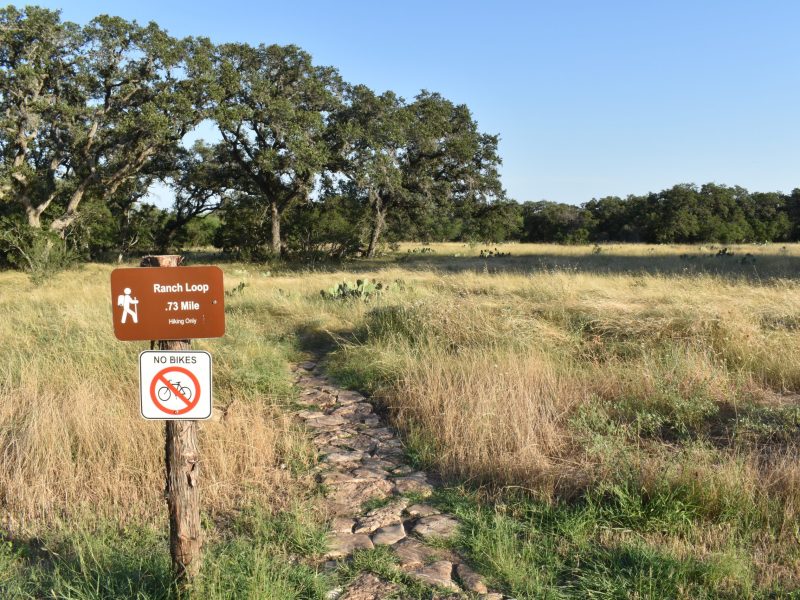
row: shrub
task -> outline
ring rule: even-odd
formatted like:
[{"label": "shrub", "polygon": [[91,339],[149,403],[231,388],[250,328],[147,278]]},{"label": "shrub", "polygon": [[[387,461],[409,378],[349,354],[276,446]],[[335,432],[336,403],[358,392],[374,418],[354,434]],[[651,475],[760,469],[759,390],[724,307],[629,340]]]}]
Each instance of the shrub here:
[{"label": "shrub", "polygon": [[4,252],[7,260],[12,266],[29,274],[32,282],[38,286],[55,273],[68,267],[76,260],[75,252],[69,247],[68,243],[57,234],[48,230],[35,229],[11,220],[5,219],[0,225],[0,251]]}]

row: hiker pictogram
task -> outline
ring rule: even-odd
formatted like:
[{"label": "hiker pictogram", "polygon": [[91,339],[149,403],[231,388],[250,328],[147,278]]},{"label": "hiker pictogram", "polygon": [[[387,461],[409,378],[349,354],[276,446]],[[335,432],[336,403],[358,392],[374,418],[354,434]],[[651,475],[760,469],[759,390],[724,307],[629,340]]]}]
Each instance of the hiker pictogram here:
[{"label": "hiker pictogram", "polygon": [[117,299],[117,306],[123,308],[121,319],[121,323],[125,324],[128,316],[132,318],[133,323],[138,323],[138,304],[139,302],[137,298],[131,296],[132,292],[131,288],[126,287],[123,291],[123,294],[120,294]]}]

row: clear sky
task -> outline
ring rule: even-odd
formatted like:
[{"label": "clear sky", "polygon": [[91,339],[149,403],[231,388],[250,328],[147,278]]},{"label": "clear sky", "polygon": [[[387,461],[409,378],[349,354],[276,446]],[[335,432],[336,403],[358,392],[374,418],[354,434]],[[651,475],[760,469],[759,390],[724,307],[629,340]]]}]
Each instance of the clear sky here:
[{"label": "clear sky", "polygon": [[134,2],[42,0],[37,4],[63,10],[63,18],[81,23],[102,12],[144,22],[154,20],[175,36],[204,35],[216,42],[295,43],[310,52],[317,63],[336,66],[347,81],[366,84],[379,92],[389,88],[410,99],[421,89],[436,91],[471,108],[483,131],[501,134],[502,178],[510,197],[520,201],[545,199],[579,204],[595,197],[654,191],[682,182],[736,184],[758,191],[788,191],[800,185],[800,1],[690,1],[678,0],[513,2],[460,0],[340,1],[142,0]]}]

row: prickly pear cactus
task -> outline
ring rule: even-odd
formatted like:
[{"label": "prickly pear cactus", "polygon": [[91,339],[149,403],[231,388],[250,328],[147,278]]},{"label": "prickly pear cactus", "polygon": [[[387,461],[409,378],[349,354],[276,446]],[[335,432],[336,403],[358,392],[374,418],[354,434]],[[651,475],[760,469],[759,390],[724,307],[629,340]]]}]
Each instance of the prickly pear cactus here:
[{"label": "prickly pear cactus", "polygon": [[326,299],[342,300],[345,299],[360,299],[366,301],[377,296],[388,287],[379,282],[374,282],[359,279],[354,283],[342,282],[326,290],[321,290],[321,296]]}]

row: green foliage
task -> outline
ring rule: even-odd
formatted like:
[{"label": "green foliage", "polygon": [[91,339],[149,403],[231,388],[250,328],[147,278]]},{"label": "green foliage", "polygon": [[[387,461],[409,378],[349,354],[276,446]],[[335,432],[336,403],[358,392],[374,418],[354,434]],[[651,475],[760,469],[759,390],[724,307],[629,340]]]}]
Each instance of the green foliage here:
[{"label": "green foliage", "polygon": [[[629,483],[623,483],[574,502],[545,502],[510,489],[486,499],[478,493],[459,487],[438,492],[431,501],[442,510],[455,513],[464,524],[455,544],[473,565],[488,576],[489,585],[516,598],[702,598],[706,599],[752,597],[755,591],[751,566],[742,558],[748,543],[745,538],[731,539],[728,551],[696,557],[648,542],[639,532],[649,531],[682,539],[690,536],[699,516],[698,505],[667,486],[650,494]],[[756,597],[783,597],[788,590],[772,589],[773,596],[766,590]]]},{"label": "green foliage", "polygon": [[229,290],[225,290],[224,295],[229,298],[239,295],[243,294],[244,289],[249,285],[243,281],[233,288]]},{"label": "green foliage", "polygon": [[223,136],[217,147],[220,158],[227,166],[227,186],[239,192],[238,198],[261,205],[261,224],[269,213],[271,228],[269,246],[273,255],[280,254],[282,247],[281,222],[285,211],[294,204],[307,200],[315,185],[315,178],[322,173],[330,160],[329,145],[326,136],[327,115],[338,109],[343,82],[335,68],[314,65],[310,55],[297,46],[261,45],[254,47],[239,42],[218,46],[215,59],[208,71],[208,77],[213,80],[212,93],[214,103],[211,114]]},{"label": "green foliage", "polygon": [[[310,262],[356,255],[365,245],[367,255],[374,256],[382,239],[575,242],[614,240],[664,243],[710,241],[729,243],[791,240],[800,237],[800,194],[750,193],[740,187],[684,184],[643,196],[595,198],[581,206],[543,202],[517,204],[505,199],[498,173],[497,136],[481,133],[468,108],[426,90],[408,103],[391,91],[378,95],[364,86],[347,86],[334,68],[314,65],[309,54],[296,46],[225,44],[215,48],[205,39],[174,39],[152,22],[144,27],[117,17],[99,16],[83,27],[62,21],[58,12],[36,7],[8,7],[0,11],[0,190],[33,228],[49,228],[64,235],[70,226],[75,248],[85,257],[214,244],[239,258],[260,260],[286,253]],[[177,194],[170,216],[136,204],[155,180],[168,181]],[[185,134],[206,117],[215,120],[223,139],[213,147],[200,143],[191,151],[179,145]],[[219,217],[200,217],[221,207]]]},{"label": "green foliage", "polygon": [[324,299],[331,300],[342,300],[357,299],[367,301],[380,295],[382,291],[386,290],[389,288],[380,282],[373,282],[359,279],[354,283],[342,282],[326,290],[321,290],[321,295]]},{"label": "green foliage", "polygon": [[76,261],[77,255],[67,240],[63,239],[54,232],[32,228],[9,219],[0,220],[0,252],[4,253],[7,261],[10,265],[26,272],[30,277],[32,282],[39,285],[56,273],[69,267]]},{"label": "green foliage", "polygon": [[362,246],[363,220],[363,210],[356,200],[348,196],[327,195],[319,201],[306,203],[295,206],[287,216],[287,224],[285,228],[286,246],[286,254],[291,258],[310,263],[322,262],[330,259],[339,260],[355,256]]},{"label": "green foliage", "polygon": [[498,168],[500,161],[497,151],[498,137],[480,133],[468,107],[456,105],[439,94],[423,91],[409,105],[390,91],[379,96],[364,86],[355,86],[349,92],[347,101],[333,119],[332,134],[339,161],[338,166],[347,177],[338,187],[358,198],[371,215],[367,256],[374,256],[388,220],[400,219],[408,223],[428,223],[421,229],[433,239],[447,239],[462,232],[463,225],[488,206],[503,200],[504,194],[499,179]]},{"label": "green foliage", "polygon": [[98,16],[84,27],[61,21],[58,12],[32,7],[20,11],[10,7],[0,10],[0,121],[0,145],[3,167],[0,177],[0,189],[22,208],[31,227],[40,228],[45,217],[51,230],[62,232],[76,220],[83,200],[92,197],[106,203],[122,188],[146,174],[164,170],[164,160],[180,142],[186,132],[201,121],[205,90],[203,79],[193,76],[197,57],[209,49],[205,40],[175,40],[153,22],[145,26],[116,17]]},{"label": "green foliage", "polygon": [[217,215],[198,216],[192,217],[185,226],[185,240],[184,242],[186,246],[195,248],[212,246],[217,231],[221,226],[221,221]]},{"label": "green foliage", "polygon": [[480,251],[479,258],[500,258],[512,256],[510,252],[503,252],[494,247],[494,250],[486,248]]},{"label": "green foliage", "polygon": [[107,203],[94,198],[83,204],[81,212],[64,232],[82,257],[92,260],[111,258],[122,258],[135,254],[155,253],[160,247],[158,243],[160,230],[170,218],[167,211],[154,206],[127,199],[120,203],[113,199]]},{"label": "green foliage", "polygon": [[625,199],[610,197],[592,200],[580,206],[547,202],[525,203],[523,207],[523,226],[522,241],[541,242],[584,243],[590,241],[617,241],[659,243],[689,243],[708,242],[733,243],[779,241],[797,239],[800,201],[800,190],[793,191],[791,195],[775,193],[751,193],[738,186],[731,187],[710,183],[699,187],[692,184],[681,184],[662,191],[641,196],[629,196]]},{"label": "green foliage", "polygon": [[[383,240],[498,242],[513,240],[575,244],[613,240],[656,243],[731,243],[800,240],[800,193],[750,192],[738,186],[681,184],[647,195],[593,199],[580,206],[546,201],[519,204],[506,198],[499,176],[498,136],[481,132],[468,107],[426,90],[409,102],[390,91],[379,94],[362,85],[347,85],[334,67],[316,65],[309,54],[297,46],[230,44],[213,45],[205,38],[175,39],[153,22],[146,25],[102,14],[83,26],[62,20],[59,12],[33,6],[22,9],[11,6],[0,9],[0,195],[3,215],[14,214],[35,229],[49,229],[62,235],[83,259],[214,244],[239,259],[264,260],[285,256],[311,262],[377,253]],[[214,121],[223,139],[218,143],[182,147],[183,137],[205,119]],[[175,192],[175,204],[169,212],[141,204],[155,182],[167,183]]]}]

